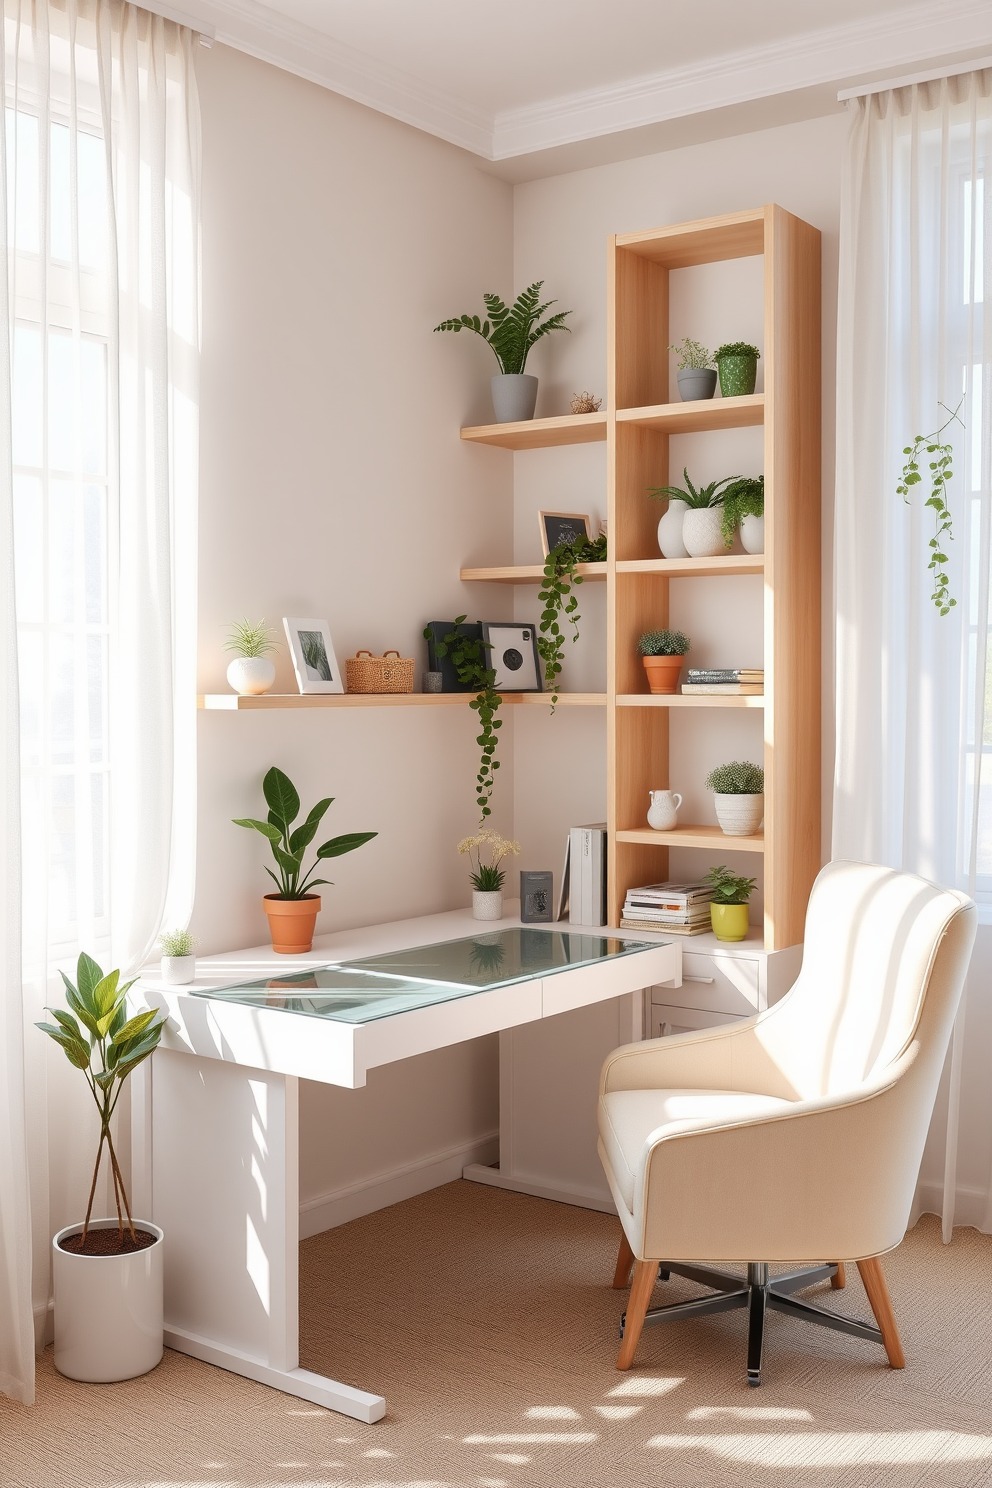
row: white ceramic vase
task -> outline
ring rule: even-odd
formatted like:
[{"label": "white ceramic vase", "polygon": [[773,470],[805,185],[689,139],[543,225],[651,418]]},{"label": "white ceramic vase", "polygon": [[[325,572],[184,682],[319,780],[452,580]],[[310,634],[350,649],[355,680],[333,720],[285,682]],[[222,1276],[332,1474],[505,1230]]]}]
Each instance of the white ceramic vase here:
[{"label": "white ceramic vase", "polygon": [[715,793],[714,798],[717,819],[725,835],[750,836],[758,832],[763,816],[763,793],[749,794],[727,794]]},{"label": "white ceramic vase", "polygon": [[[59,1240],[82,1232],[82,1223],[66,1226],[53,1239],[54,1330],[54,1363],[60,1373],[72,1379],[90,1382],[120,1381],[145,1374],[160,1362],[163,1352],[163,1231],[153,1224],[136,1218],[134,1225],[158,1237],[148,1248],[125,1255],[91,1256],[70,1253],[60,1248]],[[117,1229],[116,1218],[91,1221],[90,1229]]]},{"label": "white ceramic vase", "polygon": [[747,514],[742,519],[740,526],[741,543],[747,553],[759,554],[764,552],[764,517]]},{"label": "white ceramic vase", "polygon": [[687,503],[674,497],[669,502],[667,510],[658,523],[657,536],[659,548],[665,558],[683,558],[688,556],[683,540],[683,521],[688,510]]},{"label": "white ceramic vase", "polygon": [[236,657],[228,666],[226,675],[230,686],[238,693],[244,695],[263,695],[272,685],[276,676],[274,664],[265,656],[260,657]]},{"label": "white ceramic vase", "polygon": [[689,557],[712,557],[726,551],[722,530],[723,505],[686,510],[682,527],[682,540]]},{"label": "white ceramic vase", "polygon": [[490,921],[501,920],[503,911],[503,898],[502,891],[485,891],[473,890],[472,913],[476,920]]},{"label": "white ceramic vase", "polygon": [[191,983],[195,977],[196,958],[194,954],[183,956],[162,956],[161,961],[161,977],[163,982],[172,985],[183,985]]},{"label": "white ceramic vase", "polygon": [[647,816],[648,825],[657,831],[673,831],[677,824],[677,811],[682,803],[682,795],[666,790],[657,790],[649,792],[651,803]]}]

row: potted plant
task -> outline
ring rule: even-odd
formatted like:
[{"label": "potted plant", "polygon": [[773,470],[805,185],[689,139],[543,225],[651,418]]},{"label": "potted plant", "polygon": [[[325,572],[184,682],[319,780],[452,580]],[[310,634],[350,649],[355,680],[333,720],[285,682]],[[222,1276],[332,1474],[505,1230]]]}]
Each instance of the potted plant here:
[{"label": "potted plant", "polygon": [[706,778],[706,788],[714,793],[716,816],[725,835],[750,836],[757,832],[763,816],[763,797],[764,773],[761,767],[747,761],[734,761],[714,768]]},{"label": "potted plant", "polygon": [[553,715],[558,701],[557,681],[562,671],[565,635],[559,622],[564,616],[572,627],[572,643],[578,639],[578,602],[573,588],[583,582],[582,576],[574,571],[579,563],[605,562],[607,554],[607,538],[605,532],[595,539],[579,536],[570,543],[563,543],[551,549],[545,561],[543,578],[539,596],[542,609],[537,646],[545,668],[545,684],[552,694],[551,711]]},{"label": "potted plant", "polygon": [[757,365],[760,355],[759,349],[745,342],[722,344],[713,355],[718,371],[722,397],[739,396],[753,394],[756,381]]},{"label": "potted plant", "polygon": [[638,644],[646,674],[650,692],[654,694],[676,694],[684,657],[690,649],[690,639],[683,632],[665,629],[645,633],[640,636]]},{"label": "potted plant", "polygon": [[764,544],[764,475],[754,478],[741,477],[731,482],[723,494],[722,532],[726,549],[731,547],[735,530],[739,527],[743,546],[746,552],[754,554],[762,553]]},{"label": "potted plant", "polygon": [[739,941],[745,939],[749,924],[748,901],[756,883],[756,879],[733,875],[724,864],[710,869],[706,881],[712,886],[713,896],[710,905],[711,926],[718,939],[729,941]]},{"label": "potted plant", "polygon": [[163,931],[159,938],[159,945],[162,951],[161,964],[161,975],[164,983],[176,985],[190,984],[194,979],[196,959],[194,954],[197,941],[187,928],[183,930]]},{"label": "potted plant", "polygon": [[273,950],[285,954],[301,954],[311,949],[316,920],[321,907],[320,897],[312,892],[314,888],[329,881],[312,877],[320,862],[352,852],[376,836],[377,832],[361,832],[344,834],[324,842],[316,851],[316,862],[303,874],[304,853],[316,834],[319,824],[334,798],[325,798],[314,806],[304,822],[294,830],[292,825],[300,813],[301,805],[299,795],[289,778],[278,768],[272,766],[263,779],[263,793],[269,809],[266,822],[253,819],[233,819],[235,824],[258,831],[269,840],[278,870],[278,877],[269,867],[265,870],[276,884],[278,892],[264,895],[263,906],[268,916]]},{"label": "potted plant", "polygon": [[[505,870],[500,866],[508,855],[519,855],[520,843],[506,839],[493,829],[483,829],[474,836],[463,839],[458,845],[459,855],[469,855],[473,868],[469,875],[473,890],[473,917],[480,920],[498,920],[502,918],[502,892],[505,881]],[[489,862],[483,862],[483,853],[488,854]]]},{"label": "potted plant", "polygon": [[717,377],[713,356],[707,348],[687,337],[679,345],[669,345],[669,350],[675,353],[678,360],[677,379],[680,396],[683,401],[696,401],[714,397]]},{"label": "potted plant", "polygon": [[[706,557],[718,555],[723,547],[722,524],[723,520],[722,489],[736,478],[726,477],[699,488],[694,487],[684,467],[684,487],[667,486],[649,489],[648,494],[653,500],[669,500],[668,510],[659,523],[658,534],[659,547],[665,557]],[[674,525],[678,525],[680,551],[676,551]],[[673,522],[673,508],[676,514]]]},{"label": "potted plant", "polygon": [[434,328],[435,332],[470,330],[481,337],[492,347],[501,372],[492,378],[491,388],[496,421],[500,423],[533,419],[538,388],[538,378],[523,373],[529,352],[536,341],[554,331],[571,329],[563,323],[571,311],[558,312],[541,322],[540,318],[555,301],[539,302],[543,281],[536,281],[521,293],[512,306],[507,306],[497,294],[484,293],[487,319],[465,315],[445,320]]},{"label": "potted plant", "polygon": [[[63,1227],[53,1238],[54,1365],[66,1377],[91,1382],[123,1380],[148,1372],[160,1362],[163,1350],[163,1232],[149,1221],[134,1221],[113,1140],[111,1120],[129,1074],[156,1049],[165,1023],[156,1008],[127,1017],[126,996],[134,981],[121,984],[118,969],[105,975],[95,961],[83,952],[78,959],[75,985],[62,973],[69,1010],[48,1008],[56,1022],[35,1025],[61,1046],[71,1064],[83,1073],[99,1113],[100,1135],[84,1221]],[[91,1219],[104,1148],[109,1156],[117,1218]]]},{"label": "potted plant", "polygon": [[244,618],[232,626],[224,647],[237,653],[227,668],[227,680],[235,691],[244,695],[262,695],[272,686],[276,675],[274,666],[267,654],[277,649],[277,644],[270,639],[273,630],[262,620],[256,624]]}]

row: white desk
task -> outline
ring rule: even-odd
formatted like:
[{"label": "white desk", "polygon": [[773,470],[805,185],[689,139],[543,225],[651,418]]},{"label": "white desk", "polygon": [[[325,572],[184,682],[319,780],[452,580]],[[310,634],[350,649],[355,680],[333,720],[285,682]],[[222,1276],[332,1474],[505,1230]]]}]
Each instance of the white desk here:
[{"label": "white desk", "polygon": [[[156,1005],[169,1016],[160,1048],[134,1075],[132,1157],[135,1210],[164,1228],[166,1345],[365,1422],[384,1415],[384,1398],[298,1368],[298,1082],[300,1078],[355,1088],[364,1084],[368,1069],[487,1034],[514,1028],[681,978],[681,945],[665,943],[589,966],[576,966],[363,1023],[334,1022],[267,1007],[204,998],[144,976],[130,996],[137,1006]],[[278,956],[267,946],[198,960],[196,991],[221,990],[246,981],[466,937],[519,926],[514,918],[490,926],[473,920],[467,910],[323,936],[305,957]]]}]

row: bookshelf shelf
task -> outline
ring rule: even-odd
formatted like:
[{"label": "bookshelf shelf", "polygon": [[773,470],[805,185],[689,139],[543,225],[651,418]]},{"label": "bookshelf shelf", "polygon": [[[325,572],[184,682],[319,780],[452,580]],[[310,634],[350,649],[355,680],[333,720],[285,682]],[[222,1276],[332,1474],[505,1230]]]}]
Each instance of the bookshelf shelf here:
[{"label": "bookshelf shelf", "polygon": [[[460,570],[460,580],[467,582],[485,582],[509,584],[532,584],[542,582],[544,575],[543,565],[533,565],[473,568],[464,568]],[[576,565],[575,573],[585,580],[599,581],[607,578],[606,563],[583,563]]]},{"label": "bookshelf shelf", "polygon": [[632,844],[655,847],[688,847],[709,848],[718,847],[720,851],[739,852],[745,851],[763,853],[765,849],[764,833],[746,837],[727,836],[718,825],[686,825],[668,832],[654,830],[649,828],[617,831],[615,837],[618,843]]},{"label": "bookshelf shelf", "polygon": [[703,577],[727,575],[759,575],[764,573],[765,559],[763,554],[754,555],[745,553],[705,558],[620,560],[615,564],[617,575],[654,575],[667,578],[680,577]]},{"label": "bookshelf shelf", "polygon": [[[466,707],[474,695],[465,693],[432,694],[412,693],[408,694],[353,694],[331,695],[266,694],[258,696],[231,694],[206,694],[198,696],[198,708],[208,711],[263,711],[277,709],[408,707]],[[558,707],[606,707],[606,693],[563,693],[558,696]],[[551,706],[551,693],[508,693],[501,696],[504,705],[525,706]]]},{"label": "bookshelf shelf", "polygon": [[631,424],[641,428],[658,430],[668,434],[678,434],[750,427],[764,423],[765,399],[763,393],[731,398],[716,398],[686,403],[668,403],[645,407],[617,409],[616,419],[618,424]]},{"label": "bookshelf shelf", "polygon": [[625,694],[616,696],[616,706],[636,708],[753,708],[762,709],[765,705],[765,695],[704,694],[696,695],[679,694],[665,695],[639,694]]},{"label": "bookshelf shelf", "polygon": [[461,428],[460,434],[461,440],[517,451],[606,441],[607,435],[607,414],[601,411],[593,414],[568,415],[518,422]]}]

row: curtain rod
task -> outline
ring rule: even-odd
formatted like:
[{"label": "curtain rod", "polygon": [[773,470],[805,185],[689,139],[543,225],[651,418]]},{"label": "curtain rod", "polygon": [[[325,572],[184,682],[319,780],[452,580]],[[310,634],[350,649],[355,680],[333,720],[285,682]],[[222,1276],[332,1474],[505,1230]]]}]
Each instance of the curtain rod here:
[{"label": "curtain rod", "polygon": [[985,56],[958,63],[949,65],[930,71],[894,78],[886,79],[852,88],[839,91],[837,95],[838,101],[844,101],[856,97],[862,97],[885,91],[959,75],[985,68],[992,67],[992,56]]},{"label": "curtain rod", "polygon": [[201,44],[208,48],[212,46],[216,36],[216,28],[193,16],[181,9],[157,0],[134,0],[140,7],[195,32]]}]

